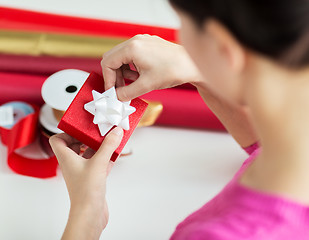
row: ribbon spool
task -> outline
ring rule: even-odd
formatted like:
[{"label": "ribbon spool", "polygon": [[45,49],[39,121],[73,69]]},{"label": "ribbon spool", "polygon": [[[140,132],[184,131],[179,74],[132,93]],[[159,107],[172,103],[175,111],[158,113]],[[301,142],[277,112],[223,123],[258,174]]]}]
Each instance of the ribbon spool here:
[{"label": "ribbon spool", "polygon": [[57,128],[58,122],[55,116],[54,116],[52,108],[50,107],[46,104],[44,104],[41,108],[39,116],[40,127],[39,132],[40,130],[40,143],[42,147],[46,152],[48,154],[53,155],[53,152],[49,143],[49,138],[55,134],[63,132]]},{"label": "ribbon spool", "polygon": [[[4,125],[0,127],[0,131],[3,144],[7,146],[7,156],[8,166],[15,172],[19,174],[29,176],[41,178],[48,178],[56,175],[57,165],[57,159],[52,156],[48,156],[42,151],[36,146],[39,109],[37,106],[21,102],[10,102],[1,106],[3,107],[8,107],[13,109],[13,116],[14,120],[12,124]],[[35,149],[35,152],[40,152],[43,157],[36,154],[36,156],[29,155],[29,148]]]},{"label": "ribbon spool", "polygon": [[[46,104],[57,112],[62,112],[66,111],[69,106],[84,83],[90,74],[82,70],[72,69],[67,69],[55,73],[46,79],[43,85],[41,90],[42,96]],[[55,114],[56,119],[58,114]]]},{"label": "ribbon spool", "polygon": [[49,139],[52,135],[57,134],[62,132],[57,126],[63,115],[90,74],[82,70],[72,69],[67,69],[55,73],[46,79],[42,87],[41,92],[43,98],[45,102],[41,109],[39,119],[41,127],[40,130],[40,142],[42,146],[47,153],[52,154],[52,150],[49,143]]}]

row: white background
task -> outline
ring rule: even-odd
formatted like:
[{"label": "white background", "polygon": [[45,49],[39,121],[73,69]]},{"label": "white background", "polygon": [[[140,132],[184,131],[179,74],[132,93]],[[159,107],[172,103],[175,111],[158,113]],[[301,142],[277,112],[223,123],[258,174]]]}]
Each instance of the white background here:
[{"label": "white background", "polygon": [[[143,240],[168,239],[179,222],[189,214],[200,207],[215,195],[226,183],[240,166],[246,155],[228,134],[201,130],[194,130],[175,128],[149,127],[136,130],[129,143],[133,151],[133,155],[119,159],[108,180],[107,195],[110,212],[110,221],[107,228],[102,234],[101,239],[108,240]],[[64,182],[60,172],[57,177],[47,180],[43,180],[16,175],[9,170],[6,163],[6,149],[0,145],[0,239],[7,240],[51,240],[60,239],[66,222],[69,209],[69,200]],[[0,5],[9,6],[67,14],[166,26],[178,27],[178,20],[165,0],[115,0],[111,1],[103,0],[89,0],[85,1],[71,0],[0,0]]]}]

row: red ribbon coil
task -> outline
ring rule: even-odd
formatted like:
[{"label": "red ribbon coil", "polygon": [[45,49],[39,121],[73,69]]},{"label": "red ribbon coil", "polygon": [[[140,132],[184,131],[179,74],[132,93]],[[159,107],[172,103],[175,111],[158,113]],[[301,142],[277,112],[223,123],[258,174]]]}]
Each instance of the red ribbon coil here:
[{"label": "red ribbon coil", "polygon": [[2,143],[8,147],[7,154],[7,159],[9,167],[15,172],[19,174],[39,178],[48,178],[56,176],[56,174],[58,163],[56,157],[52,156],[48,158],[38,159],[34,159],[23,156],[16,152],[17,149],[22,148],[31,144],[37,139],[38,133],[38,127],[39,107],[30,104],[35,111],[33,113],[26,116],[19,121],[10,129],[0,127],[0,131]]}]

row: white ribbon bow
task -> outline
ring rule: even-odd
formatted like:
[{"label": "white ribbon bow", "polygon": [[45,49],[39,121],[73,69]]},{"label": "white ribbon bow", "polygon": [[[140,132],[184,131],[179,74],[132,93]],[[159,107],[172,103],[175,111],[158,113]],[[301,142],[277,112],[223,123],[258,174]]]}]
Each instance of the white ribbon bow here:
[{"label": "white ribbon bow", "polygon": [[84,105],[85,110],[94,115],[93,123],[98,125],[101,135],[104,136],[114,125],[122,127],[125,131],[130,129],[129,122],[129,116],[137,110],[134,107],[130,106],[130,102],[120,102],[117,97],[116,92],[114,87],[101,94],[93,89],[92,94],[94,100]]}]

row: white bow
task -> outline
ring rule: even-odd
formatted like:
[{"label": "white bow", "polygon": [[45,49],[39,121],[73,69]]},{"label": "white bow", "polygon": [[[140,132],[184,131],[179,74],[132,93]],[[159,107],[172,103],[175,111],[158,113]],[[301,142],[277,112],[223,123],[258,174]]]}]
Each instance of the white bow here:
[{"label": "white bow", "polygon": [[92,94],[94,100],[84,105],[85,110],[94,115],[93,123],[98,125],[101,135],[104,136],[114,125],[122,127],[125,131],[130,129],[129,122],[129,116],[137,110],[134,107],[130,106],[130,102],[120,102],[117,97],[116,92],[114,87],[101,94],[93,89]]}]

